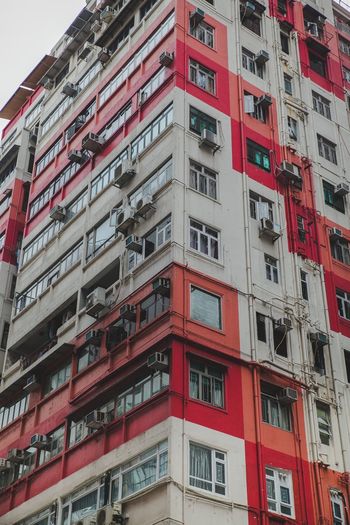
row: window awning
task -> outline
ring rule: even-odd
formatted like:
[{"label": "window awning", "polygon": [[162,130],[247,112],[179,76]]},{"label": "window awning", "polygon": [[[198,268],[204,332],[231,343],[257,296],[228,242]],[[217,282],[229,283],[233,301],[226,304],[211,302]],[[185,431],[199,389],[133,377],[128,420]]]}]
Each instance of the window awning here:
[{"label": "window awning", "polygon": [[0,111],[0,118],[7,119],[12,119],[16,114],[25,102],[33,93],[37,86],[38,82],[55,61],[55,57],[46,54],[41,60],[24,80]]}]

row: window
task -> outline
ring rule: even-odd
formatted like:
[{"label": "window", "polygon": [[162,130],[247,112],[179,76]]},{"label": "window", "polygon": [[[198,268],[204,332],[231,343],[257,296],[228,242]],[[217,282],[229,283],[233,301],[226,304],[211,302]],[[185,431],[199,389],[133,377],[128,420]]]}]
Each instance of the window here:
[{"label": "window", "polygon": [[257,336],[258,340],[266,343],[267,341],[266,326],[266,316],[258,312],[256,312],[256,316]]},{"label": "window", "polygon": [[330,120],[331,120],[330,101],[316,92],[312,91],[313,107],[314,110],[323,116]]},{"label": "window", "polygon": [[350,351],[344,350],[344,358],[345,362],[346,378],[348,383],[350,383]]},{"label": "window", "polygon": [[93,344],[89,344],[79,350],[77,356],[77,371],[78,373],[95,361],[99,358],[100,350],[99,346]]},{"label": "window", "polygon": [[217,199],[217,173],[210,169],[194,161],[190,160],[190,187],[203,194],[214,199]]},{"label": "window", "polygon": [[88,105],[85,110],[84,110],[77,116],[73,122],[67,129],[65,133],[65,142],[70,141],[78,130],[92,117],[95,112],[96,106],[96,100],[92,100],[94,101]]},{"label": "window", "polygon": [[343,67],[343,76],[345,81],[350,83],[350,69],[349,69],[344,66]]},{"label": "window", "polygon": [[69,361],[69,363],[50,375],[45,386],[45,394],[47,394],[58,388],[63,384],[70,378],[71,374],[71,364]]},{"label": "window", "polygon": [[288,330],[284,327],[282,327],[274,321],[273,326],[273,332],[274,350],[277,355],[284,358],[288,358],[288,346],[287,342],[288,342],[287,336]]},{"label": "window", "polygon": [[86,261],[96,256],[100,251],[111,243],[115,239],[118,234],[115,225],[111,224],[110,215],[108,215],[101,224],[96,227],[88,233],[87,238],[87,244]]},{"label": "window", "polygon": [[131,103],[128,104],[118,111],[118,113],[109,121],[107,125],[102,128],[98,135],[106,141],[118,130],[122,127],[132,114],[132,110]]},{"label": "window", "polygon": [[300,280],[301,286],[302,298],[307,301],[308,301],[309,296],[308,295],[308,289],[307,274],[305,271],[301,270],[300,271]]},{"label": "window", "polygon": [[75,523],[87,516],[94,514],[98,508],[104,504],[104,495],[105,485],[103,477],[102,479],[88,485],[79,490],[67,497],[63,498],[62,518],[61,525],[70,525]]},{"label": "window", "polygon": [[[264,13],[265,7],[257,2],[246,2],[241,0],[240,11],[240,16],[242,25],[256,34],[261,36],[261,18],[263,11]],[[255,5],[253,10],[252,5]]]},{"label": "window", "polygon": [[190,247],[194,250],[214,259],[219,259],[219,232],[212,228],[193,219],[190,219]]},{"label": "window", "polygon": [[1,343],[0,348],[4,350],[7,346],[8,337],[9,335],[10,325],[9,323],[5,321],[3,327],[2,335],[1,339]]},{"label": "window", "polygon": [[275,283],[279,282],[278,272],[278,268],[277,259],[274,258],[266,254],[264,256],[265,261],[265,265],[266,279],[271,281]]},{"label": "window", "polygon": [[297,141],[298,139],[298,125],[297,120],[289,116],[287,118],[288,131],[288,135],[290,139]]},{"label": "window", "polygon": [[190,23],[190,34],[198,40],[209,47],[214,49],[214,36],[215,32],[214,28],[202,20],[199,24]]},{"label": "window", "polygon": [[130,270],[142,261],[148,257],[171,239],[171,216],[168,216],[162,221],[154,228],[141,239],[142,246],[139,252],[134,251],[130,250],[128,253],[128,270]]},{"label": "window", "polygon": [[56,523],[57,510],[55,505],[50,506],[52,507],[46,509],[21,521],[16,523],[15,525],[51,525]]},{"label": "window", "polygon": [[289,431],[291,430],[291,413],[290,406],[280,402],[278,396],[282,389],[274,385],[262,381],[261,386],[262,418],[264,422],[281,429]]},{"label": "window", "polygon": [[190,368],[190,397],[210,404],[214,406],[224,408],[224,374],[222,369],[216,365],[212,364],[206,364],[200,361],[191,359]]},{"label": "window", "polygon": [[1,170],[0,177],[0,187],[9,181],[9,180],[15,172],[17,163],[17,155],[13,160],[9,162],[5,168]]},{"label": "window", "polygon": [[195,61],[190,58],[190,80],[194,83],[199,87],[207,91],[212,94],[215,94],[216,88],[215,83],[216,85],[216,73]]},{"label": "window", "polygon": [[342,493],[336,490],[331,490],[330,493],[331,503],[332,507],[333,521],[333,525],[345,525],[346,521],[344,509],[344,501]]},{"label": "window", "polygon": [[350,56],[350,42],[341,37],[339,37],[339,48],[341,52],[349,56]]},{"label": "window", "polygon": [[262,64],[257,63],[255,60],[255,54],[245,48],[242,48],[242,67],[248,71],[261,78],[265,77],[264,76],[264,72],[265,66]]},{"label": "window", "polygon": [[217,132],[217,121],[213,118],[198,110],[193,107],[190,107],[190,130],[199,135],[201,135],[202,129],[207,129],[211,131],[216,134]]},{"label": "window", "polygon": [[211,327],[222,330],[221,307],[221,299],[220,297],[200,289],[194,286],[191,286],[191,298],[190,296],[191,311],[190,315],[192,320],[199,321]]},{"label": "window", "polygon": [[317,402],[316,403],[317,419],[318,423],[319,435],[321,443],[328,446],[330,444],[330,440],[332,435],[331,428],[330,407],[321,403]]},{"label": "window", "polygon": [[273,222],[274,219],[273,214],[273,203],[267,199],[256,193],[252,191],[249,192],[250,213],[250,217],[254,219],[259,220],[263,218],[268,218]]},{"label": "window", "polygon": [[317,73],[321,76],[326,78],[327,76],[327,65],[326,58],[324,58],[316,54],[309,50],[309,61],[311,70],[312,70]]},{"label": "window", "polygon": [[111,475],[111,501],[118,501],[140,491],[156,482],[168,474],[168,441],[164,441],[135,457],[126,463],[117,468],[112,470]]},{"label": "window", "polygon": [[59,140],[54,143],[54,144],[47,152],[36,164],[36,175],[39,175],[45,168],[55,157],[61,149],[63,145],[63,141],[61,137]]},{"label": "window", "polygon": [[152,76],[150,80],[139,90],[138,98],[139,104],[143,104],[163,83],[165,79],[166,68],[162,67],[156,74]]},{"label": "window", "polygon": [[269,151],[265,148],[256,143],[249,139],[247,139],[247,153],[248,161],[256,165],[266,171],[270,172],[270,158]]},{"label": "window", "polygon": [[5,233],[4,231],[1,235],[0,233],[0,250],[4,247],[5,241]]},{"label": "window", "polygon": [[28,261],[46,245],[60,230],[63,226],[81,210],[86,206],[88,199],[88,192],[87,188],[83,193],[78,196],[72,203],[66,206],[66,219],[64,222],[60,221],[51,221],[23,250],[22,260],[21,264],[24,265]]},{"label": "window", "polygon": [[145,16],[152,8],[157,2],[159,0],[148,0],[147,2],[143,4],[143,5],[140,9],[140,20],[142,20]]},{"label": "window", "polygon": [[284,91],[288,94],[292,96],[293,94],[293,82],[292,77],[284,73],[283,78],[284,76]]},{"label": "window", "polygon": [[338,309],[338,315],[343,318],[350,320],[350,293],[344,291],[339,289],[336,289],[336,294]]},{"label": "window", "polygon": [[301,243],[305,243],[306,241],[306,236],[307,232],[305,224],[305,219],[303,216],[299,215],[297,215],[297,224],[298,238]]},{"label": "window", "polygon": [[105,86],[100,93],[100,106],[104,103],[121,85],[135,70],[139,65],[145,59],[172,28],[175,22],[175,14],[173,11],[169,16],[144,43],[135,54],[131,56],[127,63],[123,67]]},{"label": "window", "polygon": [[25,118],[25,127],[28,128],[33,124],[33,123],[39,116],[41,112],[42,108],[41,106],[43,101],[43,98],[39,100],[39,101]]},{"label": "window", "polygon": [[1,199],[0,206],[0,215],[1,215],[7,211],[10,206],[11,200],[11,193],[9,193],[2,201]]},{"label": "window", "polygon": [[170,305],[170,300],[167,296],[157,293],[151,295],[140,303],[140,317],[141,315],[140,328],[151,322],[164,312],[168,310]]},{"label": "window", "polygon": [[14,403],[9,406],[5,407],[0,407],[0,428],[4,428],[22,414],[27,411],[28,407],[29,396],[25,395],[18,400]]},{"label": "window", "polygon": [[111,183],[114,177],[114,173],[116,168],[120,166],[124,160],[128,159],[128,151],[129,150],[125,149],[98,175],[92,180],[90,192],[90,200],[96,195],[102,191],[106,186]]},{"label": "window", "polygon": [[278,0],[277,5],[278,12],[282,14],[282,15],[286,15],[287,13],[287,0]]},{"label": "window", "polygon": [[280,31],[280,36],[281,48],[284,53],[289,54],[289,34],[285,33],[284,31]]},{"label": "window", "polygon": [[189,485],[216,494],[226,496],[226,453],[199,445],[194,443],[190,443],[189,472]]},{"label": "window", "polygon": [[48,461],[62,452],[64,448],[64,425],[53,432],[48,434],[49,444],[44,450],[40,450],[39,461],[39,465],[40,465]]},{"label": "window", "polygon": [[269,467],[265,467],[268,508],[271,512],[291,517],[294,517],[294,506],[292,484],[292,476],[291,472]]},{"label": "window", "polygon": [[135,159],[139,155],[168,127],[170,126],[173,121],[173,104],[171,104],[138,135],[131,143],[131,159]]},{"label": "window", "polygon": [[322,136],[318,134],[317,135],[318,146],[319,154],[320,156],[333,163],[333,164],[337,164],[336,148],[336,144],[335,144]]},{"label": "window", "polygon": [[349,244],[344,237],[340,239],[332,239],[330,240],[331,252],[333,258],[345,264],[350,265],[350,251]]},{"label": "window", "polygon": [[136,321],[120,318],[110,327],[108,334],[108,349],[112,349],[115,346],[119,344],[127,338],[131,336],[135,333],[136,329]]},{"label": "window", "polygon": [[345,209],[344,198],[343,196],[338,196],[335,191],[335,186],[331,184],[324,180],[322,182],[323,186],[324,196],[325,203],[329,206],[333,207],[333,208],[342,213],[345,213]]},{"label": "window", "polygon": [[62,275],[67,272],[70,268],[80,261],[82,248],[82,241],[81,241],[76,245],[59,261],[34,283],[29,288],[17,295],[16,302],[16,314],[32,303],[55,281]]},{"label": "window", "polygon": [[115,402],[115,417],[120,417],[142,403],[146,402],[150,398],[169,386],[169,374],[166,372],[156,372],[142,380],[118,395]]},{"label": "window", "polygon": [[252,117],[264,123],[268,122],[267,121],[268,115],[268,111],[267,107],[260,103],[259,98],[252,95],[245,91],[244,94],[244,111]]},{"label": "window", "polygon": [[108,47],[111,52],[113,54],[128,37],[130,33],[130,32],[134,26],[134,17],[132,17],[123,28],[112,41],[113,42],[110,42]]}]

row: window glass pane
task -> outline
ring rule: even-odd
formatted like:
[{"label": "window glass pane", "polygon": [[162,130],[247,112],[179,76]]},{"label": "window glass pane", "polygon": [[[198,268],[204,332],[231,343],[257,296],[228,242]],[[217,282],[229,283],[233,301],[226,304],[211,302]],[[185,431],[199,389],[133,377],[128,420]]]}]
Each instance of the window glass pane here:
[{"label": "window glass pane", "polygon": [[191,318],[194,320],[200,321],[209,326],[220,329],[222,328],[221,319],[221,302],[220,297],[216,296],[192,286],[191,289]]}]

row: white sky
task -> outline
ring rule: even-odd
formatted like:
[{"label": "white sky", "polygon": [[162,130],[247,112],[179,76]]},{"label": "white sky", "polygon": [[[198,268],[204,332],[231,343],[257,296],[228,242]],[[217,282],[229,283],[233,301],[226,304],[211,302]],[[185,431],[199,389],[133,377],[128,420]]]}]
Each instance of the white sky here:
[{"label": "white sky", "polygon": [[[85,0],[0,0],[0,109],[5,104],[20,84],[38,63],[44,55],[49,53],[52,48],[60,38],[80,11],[86,4]],[[0,137],[2,129],[7,125],[8,120],[0,119]]]}]

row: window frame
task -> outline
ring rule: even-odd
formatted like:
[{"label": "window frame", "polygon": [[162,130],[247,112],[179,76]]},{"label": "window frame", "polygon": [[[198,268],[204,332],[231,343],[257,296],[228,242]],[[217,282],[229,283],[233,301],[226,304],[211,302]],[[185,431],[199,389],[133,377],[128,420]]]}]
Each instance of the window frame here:
[{"label": "window frame", "polygon": [[[295,518],[294,497],[292,472],[274,467],[270,466],[265,466],[266,492],[269,512],[287,517],[292,519]],[[289,503],[282,501],[281,493],[281,488],[287,489],[289,493]],[[274,489],[274,498],[269,497],[268,480],[273,481]],[[283,512],[281,507],[286,507],[290,508],[290,514]],[[281,483],[282,476],[284,476],[285,482]],[[275,505],[275,509],[270,508]]]},{"label": "window frame", "polygon": [[[228,497],[228,482],[227,478],[228,473],[227,462],[227,452],[210,447],[194,441],[189,441],[188,454],[188,482],[189,486],[197,490],[212,494],[221,497]],[[207,452],[210,452],[210,479],[202,478],[192,472],[191,471],[192,464],[191,457],[191,451],[195,447],[201,449]],[[223,470],[223,474],[225,482],[223,483],[217,480],[218,466],[219,464]],[[191,479],[199,484],[211,484],[211,489],[199,486],[190,481]],[[223,489],[223,493],[216,490],[216,486]],[[223,456],[221,459],[220,455]]]},{"label": "window frame", "polygon": [[[199,286],[195,284],[190,284],[190,290],[189,288],[190,298],[190,320],[201,324],[211,329],[218,331],[223,331],[223,315],[222,309],[223,305],[222,304],[223,298],[219,295],[207,290],[205,290]],[[193,312],[192,305],[193,307],[192,296],[192,290],[196,290],[204,294],[216,298],[218,302],[218,311],[217,309],[218,317],[217,315],[218,321],[218,325],[210,324],[205,321],[206,320],[201,319],[197,319],[193,317]]]},{"label": "window frame", "polygon": [[[225,372],[224,368],[216,363],[212,363],[208,361],[205,361],[191,357],[189,363],[189,396],[192,400],[201,402],[216,408],[225,409]],[[221,400],[219,403],[215,402],[216,397],[215,392],[215,386],[220,383],[220,394]],[[193,377],[195,374],[199,377],[196,386],[193,382]],[[194,395],[193,384],[198,392],[198,396]],[[209,400],[205,399],[206,395],[206,390],[209,391]],[[217,374],[210,373],[213,369],[217,369]]]}]

